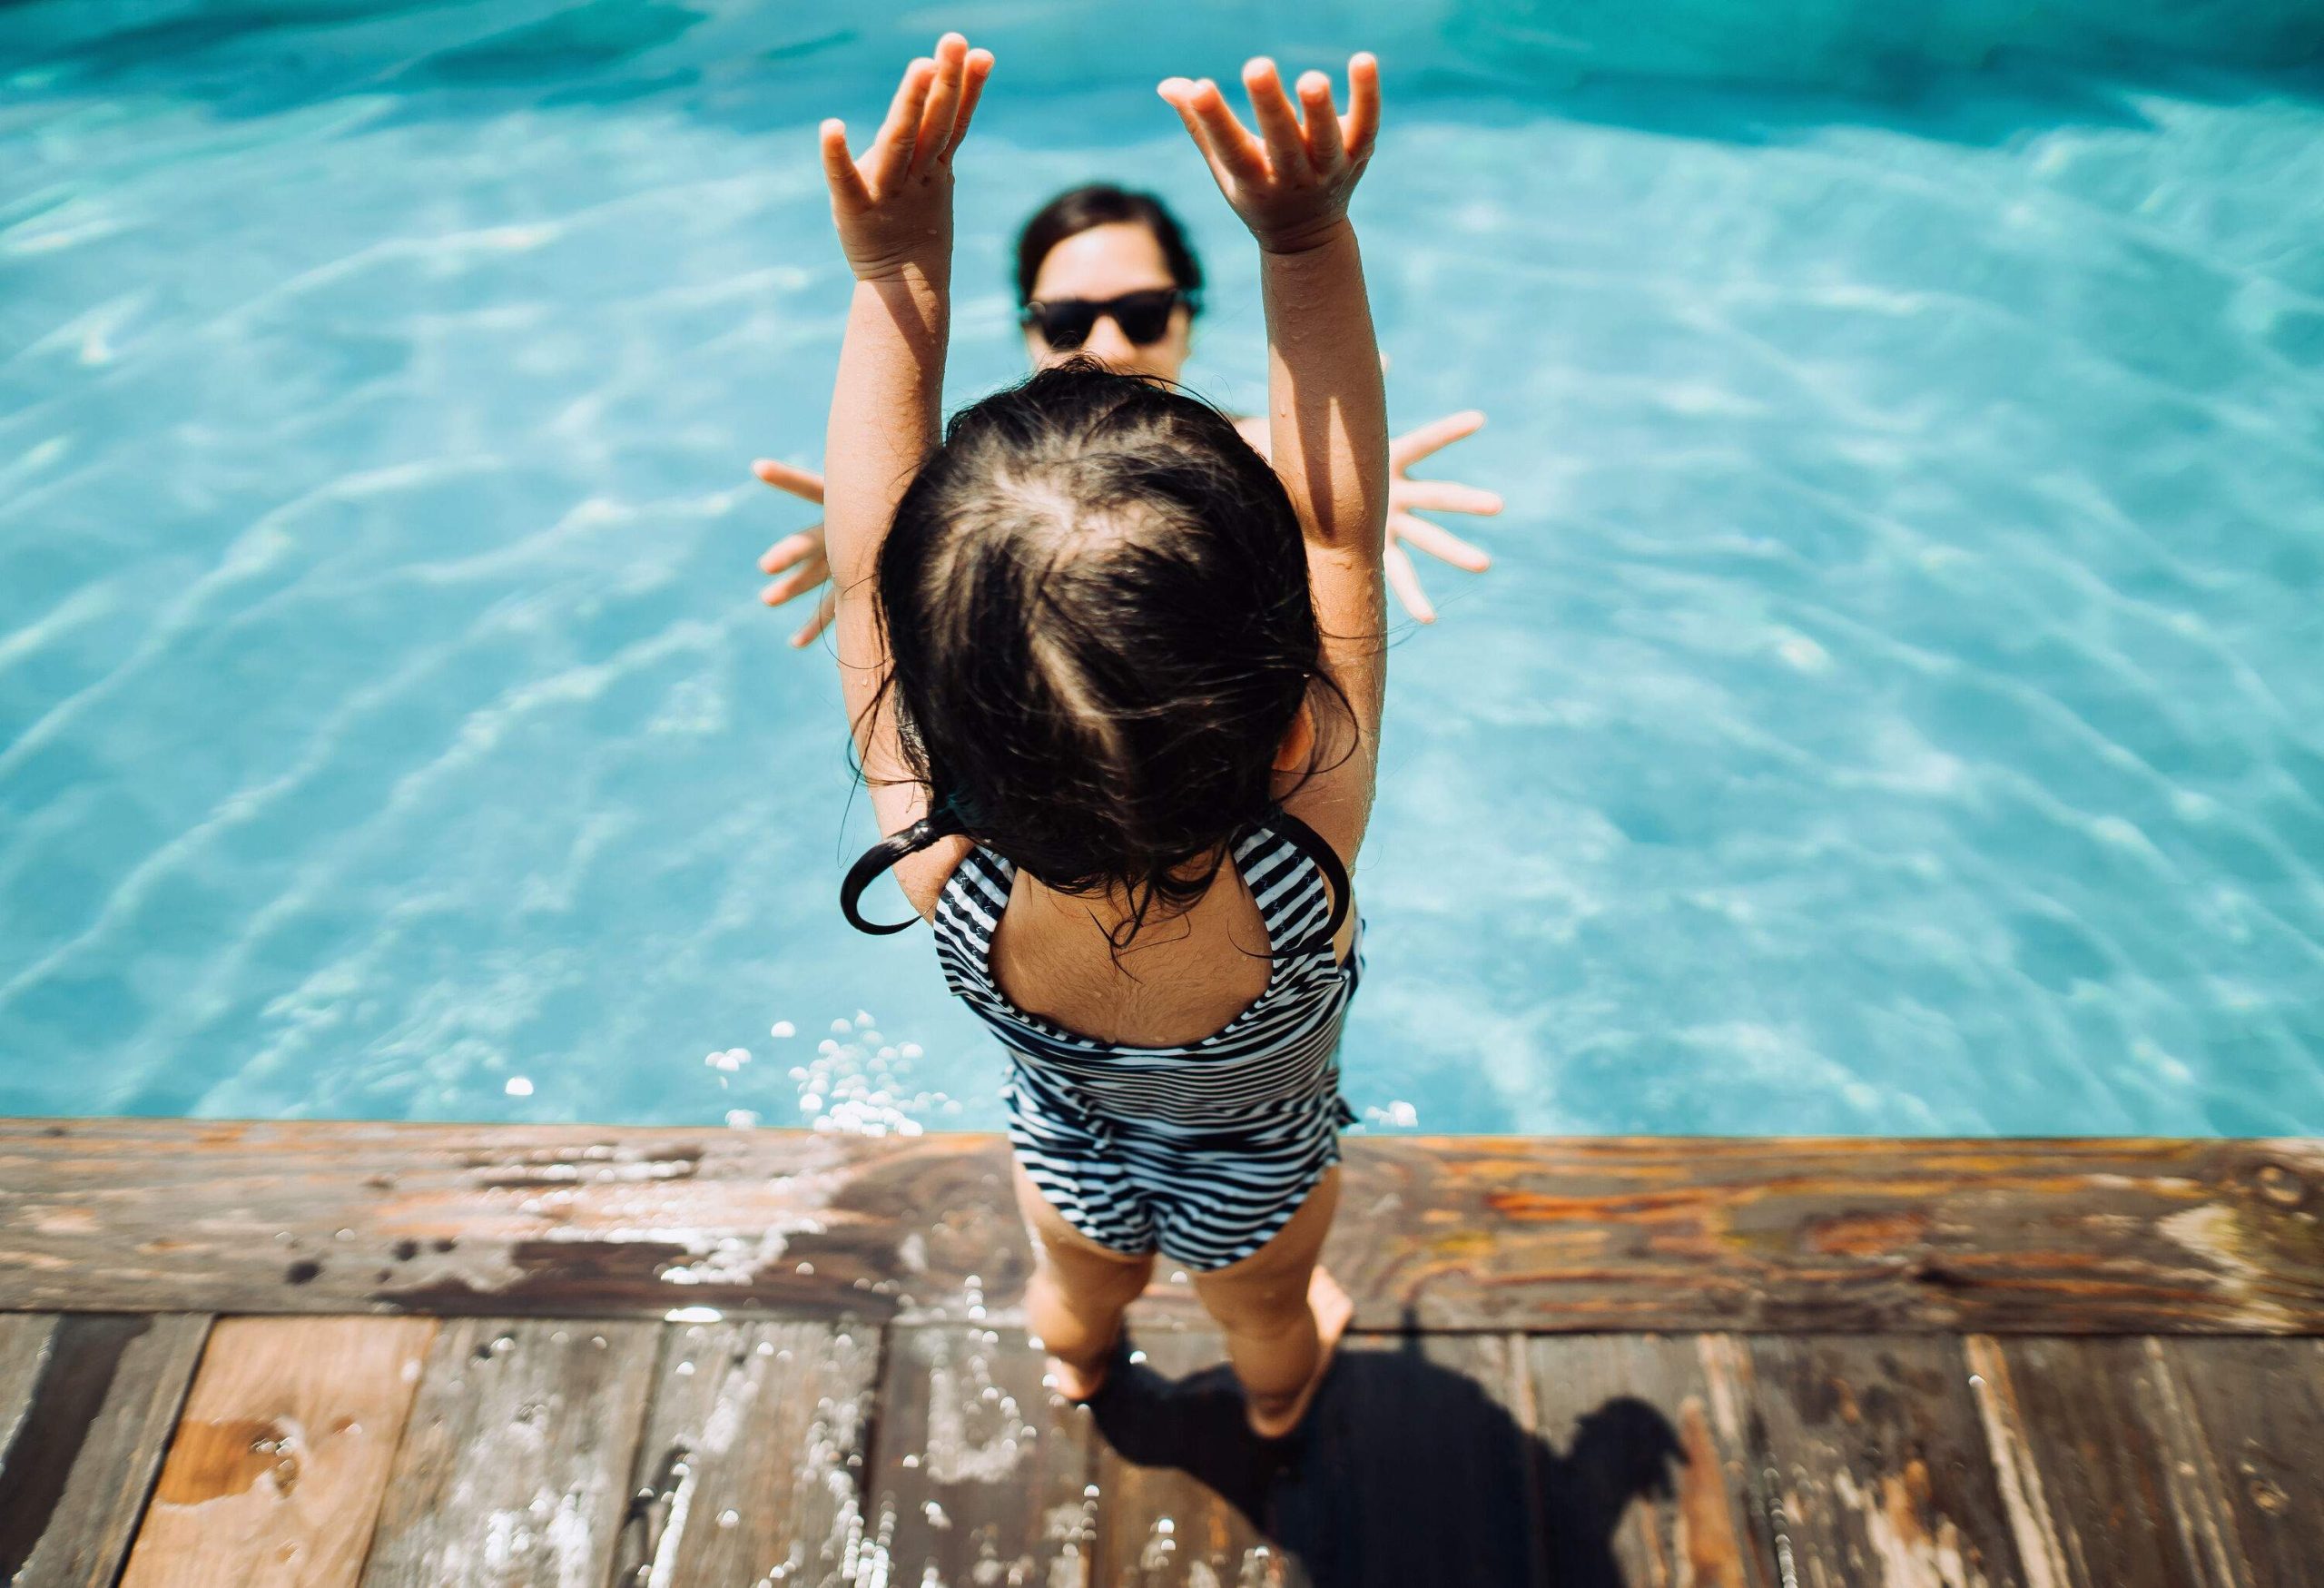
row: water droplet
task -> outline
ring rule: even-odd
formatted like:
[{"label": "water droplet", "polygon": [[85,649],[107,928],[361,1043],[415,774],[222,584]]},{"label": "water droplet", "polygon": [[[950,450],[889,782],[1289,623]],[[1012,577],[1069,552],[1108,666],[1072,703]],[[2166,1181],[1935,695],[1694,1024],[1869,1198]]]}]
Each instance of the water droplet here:
[{"label": "water droplet", "polygon": [[770,1035],[776,1039],[787,1039],[795,1035],[796,1028],[793,1021],[783,1020],[774,1022],[770,1029]]},{"label": "water droplet", "polygon": [[523,1097],[532,1095],[534,1088],[531,1080],[522,1076],[512,1077],[506,1082],[504,1090],[507,1095],[514,1097]]}]

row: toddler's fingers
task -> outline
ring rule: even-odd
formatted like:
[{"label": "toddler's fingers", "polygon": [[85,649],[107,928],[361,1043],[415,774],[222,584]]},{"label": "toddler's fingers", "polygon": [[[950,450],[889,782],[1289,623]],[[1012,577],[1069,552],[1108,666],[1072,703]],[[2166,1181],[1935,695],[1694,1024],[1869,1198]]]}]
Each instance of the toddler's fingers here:
[{"label": "toddler's fingers", "polygon": [[1197,80],[1187,101],[1205,134],[1206,145],[1213,157],[1235,182],[1246,184],[1265,180],[1268,166],[1263,151],[1250,133],[1241,124],[1214,80]]},{"label": "toddler's fingers", "polygon": [[1363,161],[1370,156],[1379,126],[1381,101],[1376,57],[1366,52],[1352,56],[1349,66],[1351,110],[1342,121],[1342,139],[1352,161]]},{"label": "toddler's fingers", "polygon": [[1423,592],[1410,558],[1400,545],[1392,543],[1384,547],[1384,569],[1388,584],[1410,616],[1421,624],[1433,624],[1437,614]]},{"label": "toddler's fingers", "polygon": [[867,157],[872,165],[871,182],[882,196],[890,192],[909,164],[916,141],[920,120],[935,73],[934,63],[924,56],[909,64],[886,117]]},{"label": "toddler's fingers", "polygon": [[995,58],[990,51],[980,48],[970,52],[966,62],[966,81],[950,145],[945,152],[947,158],[964,140],[985,84],[990,74]]},{"label": "toddler's fingers", "polygon": [[1303,74],[1297,84],[1308,154],[1319,176],[1337,173],[1347,163],[1346,152],[1341,142],[1340,124],[1328,77],[1318,70]]},{"label": "toddler's fingers", "polygon": [[1497,514],[1502,510],[1503,501],[1496,493],[1448,481],[1407,479],[1397,483],[1398,505],[1408,510],[1444,511],[1485,516]]},{"label": "toddler's fingers", "polygon": [[1405,512],[1390,512],[1387,525],[1403,542],[1439,559],[1475,574],[1489,570],[1492,557],[1482,549],[1430,522]]},{"label": "toddler's fingers", "polygon": [[[1486,420],[1483,412],[1472,409],[1440,418],[1391,442],[1390,461],[1392,469],[1399,470],[1480,429]],[[1384,356],[1384,371],[1387,366]]]},{"label": "toddler's fingers", "polygon": [[966,38],[955,31],[942,35],[935,47],[935,71],[930,93],[918,122],[911,169],[921,169],[940,159],[949,147],[961,96],[967,49]]},{"label": "toddler's fingers", "polygon": [[753,475],[766,484],[815,504],[821,504],[823,499],[823,482],[821,476],[773,459],[760,459],[753,461],[752,468]]},{"label": "toddler's fingers", "polygon": [[1196,84],[1183,77],[1171,77],[1157,84],[1157,93],[1179,115],[1183,124],[1223,191],[1233,191],[1233,180],[1213,149],[1207,131],[1191,107]]},{"label": "toddler's fingers", "polygon": [[832,118],[822,123],[820,129],[821,148],[827,182],[836,202],[852,208],[866,208],[872,202],[861,173],[849,152],[844,123]]},{"label": "toddler's fingers", "polygon": [[1246,64],[1242,81],[1251,102],[1256,123],[1265,142],[1269,165],[1278,180],[1291,181],[1305,177],[1312,170],[1295,113],[1285,92],[1274,62],[1260,56]]}]

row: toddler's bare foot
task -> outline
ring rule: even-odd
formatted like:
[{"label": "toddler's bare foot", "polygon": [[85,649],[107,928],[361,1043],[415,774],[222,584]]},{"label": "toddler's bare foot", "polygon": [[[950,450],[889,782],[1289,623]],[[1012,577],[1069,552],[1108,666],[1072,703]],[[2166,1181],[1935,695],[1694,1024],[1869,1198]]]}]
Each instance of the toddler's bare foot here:
[{"label": "toddler's bare foot", "polygon": [[1114,1352],[1109,1348],[1092,1366],[1083,1367],[1054,1354],[1046,1356],[1048,1374],[1054,1387],[1069,1400],[1078,1403],[1087,1402],[1097,1395],[1105,1383]]},{"label": "toddler's bare foot", "polygon": [[1313,1271],[1307,1299],[1315,1319],[1320,1345],[1315,1372],[1294,1396],[1252,1400],[1246,1410],[1249,1426],[1262,1438],[1281,1438],[1294,1432],[1301,1423],[1332,1363],[1335,1348],[1353,1315],[1353,1300],[1320,1264]]}]

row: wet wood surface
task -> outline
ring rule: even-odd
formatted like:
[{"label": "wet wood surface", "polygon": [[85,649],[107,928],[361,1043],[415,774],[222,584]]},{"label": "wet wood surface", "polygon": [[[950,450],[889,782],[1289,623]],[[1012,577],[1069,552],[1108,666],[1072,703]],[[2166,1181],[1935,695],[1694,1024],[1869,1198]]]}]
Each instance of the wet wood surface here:
[{"label": "wet wood surface", "polygon": [[889,1581],[899,1584],[1020,1582],[1047,1588],[1092,1588],[1098,1502],[1097,1446],[1090,1412],[1065,1402],[1044,1384],[1043,1356],[1030,1348],[1022,1331],[970,1326],[891,1328],[878,1403],[877,1467],[870,1482],[869,1525],[885,1543],[879,1562]]},{"label": "wet wood surface", "polygon": [[[850,1317],[906,1324],[1018,1324],[1027,1248],[1009,1198],[1005,1144],[976,1134],[882,1140],[797,1130],[98,1119],[0,1121],[0,1309],[659,1317],[688,1304],[763,1317]],[[1350,1139],[1341,1215],[1326,1252],[1370,1330],[1640,1332],[2308,1333],[2324,1330],[2324,1150],[2317,1141],[1360,1139]],[[1147,1333],[1200,1322],[1188,1293],[1161,1278],[1146,1304]]]},{"label": "wet wood surface", "polygon": [[254,1585],[352,1586],[358,1580],[436,1324],[431,1318],[223,1318],[212,1327],[121,1583],[123,1588],[249,1588]]},{"label": "wet wood surface", "polygon": [[465,1318],[445,1322],[431,1343],[419,1395],[409,1415],[361,1580],[366,1588],[445,1588],[448,1584],[578,1583],[603,1571],[619,1527],[658,1346],[656,1327],[641,1323]]},{"label": "wet wood surface", "polygon": [[631,1462],[629,1487],[609,1582],[623,1585],[686,1584],[690,1588],[752,1588],[754,1584],[831,1582],[865,1546],[861,1491],[881,1342],[877,1329],[817,1321],[739,1323],[687,1321],[666,1325],[645,1424]]}]

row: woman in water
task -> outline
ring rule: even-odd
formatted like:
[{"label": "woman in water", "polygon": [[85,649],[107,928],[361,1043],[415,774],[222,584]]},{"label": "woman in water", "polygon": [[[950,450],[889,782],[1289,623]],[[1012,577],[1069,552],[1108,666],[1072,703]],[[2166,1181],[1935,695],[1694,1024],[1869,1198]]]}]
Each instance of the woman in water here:
[{"label": "woman in water", "polygon": [[1271,466],[1219,411],[1158,381],[1068,359],[937,422],[950,327],[952,161],[992,62],[955,33],[906,71],[884,124],[859,163],[837,121],[821,130],[834,218],[855,281],[826,439],[826,519],[842,695],[882,838],[849,872],[841,903],[852,923],[880,932],[858,909],[863,888],[887,869],[933,932],[941,973],[1004,1047],[1018,1196],[1035,1244],[1026,1310],[1061,1392],[1084,1400],[1099,1389],[1159,1252],[1192,1271],[1195,1293],[1221,1327],[1255,1432],[1281,1436],[1301,1422],[1353,1308],[1316,1259],[1337,1202],[1340,1027],[1361,973],[1361,927],[1347,877],[1373,804],[1385,668],[1384,566],[1390,471],[1380,365],[1347,202],[1371,154],[1380,104],[1375,63],[1354,57],[1344,120],[1322,73],[1303,75],[1295,105],[1268,61],[1244,71],[1262,137],[1245,130],[1213,83],[1161,84],[1258,249],[1269,342]]},{"label": "woman in water", "polygon": [[[1068,191],[1049,202],[1024,224],[1018,241],[1015,281],[1029,360],[1036,370],[1077,356],[1092,357],[1113,370],[1177,381],[1187,359],[1202,289],[1202,269],[1177,221],[1157,199],[1106,183]],[[1503,504],[1496,494],[1461,484],[1408,478],[1409,467],[1482,427],[1485,415],[1471,410],[1441,418],[1392,441],[1386,575],[1406,613],[1423,624],[1436,617],[1405,547],[1415,548],[1470,572],[1483,572],[1491,564],[1485,552],[1417,515],[1423,512],[1498,513]],[[829,570],[822,524],[780,538],[759,560],[762,572],[778,577],[761,592],[763,602],[775,607],[825,586]],[[822,502],[822,477],[788,464],[762,459],[753,468],[762,481],[811,502]],[[830,623],[835,595],[824,587],[809,621],[792,636],[794,647],[810,644]],[[1256,415],[1236,419],[1237,429],[1264,457],[1268,451],[1267,421]]]}]

